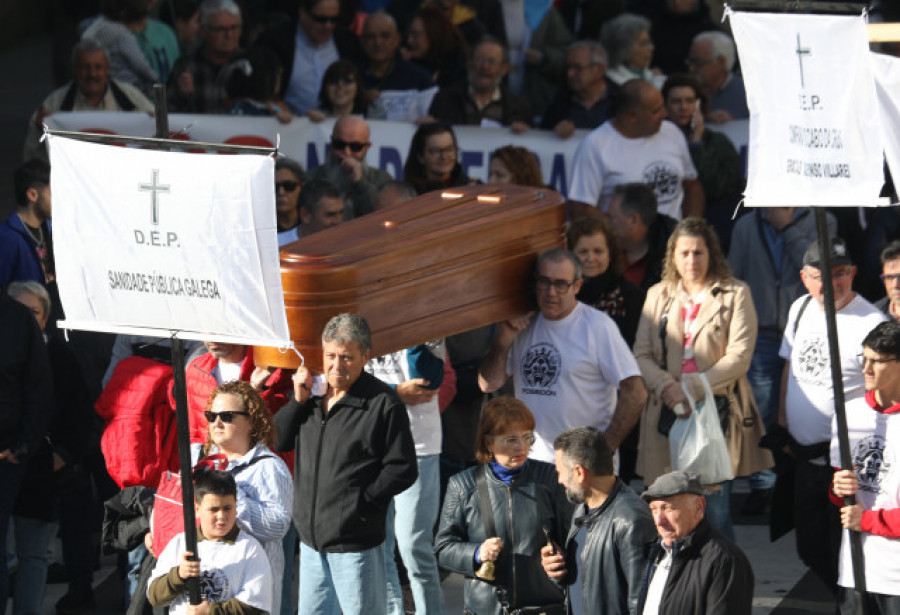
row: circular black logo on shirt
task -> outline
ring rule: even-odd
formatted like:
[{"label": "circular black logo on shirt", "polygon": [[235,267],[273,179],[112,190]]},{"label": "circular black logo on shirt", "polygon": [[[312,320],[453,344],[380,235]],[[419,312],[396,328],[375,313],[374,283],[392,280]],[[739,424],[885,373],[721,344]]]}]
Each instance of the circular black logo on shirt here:
[{"label": "circular black logo on shirt", "polygon": [[230,597],[228,576],[220,569],[212,569],[202,571],[199,578],[199,582],[200,592],[202,599],[208,602],[222,602]]},{"label": "circular black logo on shirt", "polygon": [[654,161],[647,166],[643,173],[643,183],[647,184],[652,188],[656,195],[660,206],[672,203],[676,197],[681,179],[678,169],[664,161]]},{"label": "circular black logo on shirt", "polygon": [[856,444],[851,456],[858,476],[860,490],[875,493],[880,492],[881,478],[890,468],[890,463],[884,459],[884,449],[885,443],[882,435],[872,435],[864,438]]},{"label": "circular black logo on shirt", "polygon": [[529,348],[524,357],[522,367],[523,383],[525,387],[547,389],[557,381],[561,365],[561,357],[559,351],[550,343],[538,343]]}]

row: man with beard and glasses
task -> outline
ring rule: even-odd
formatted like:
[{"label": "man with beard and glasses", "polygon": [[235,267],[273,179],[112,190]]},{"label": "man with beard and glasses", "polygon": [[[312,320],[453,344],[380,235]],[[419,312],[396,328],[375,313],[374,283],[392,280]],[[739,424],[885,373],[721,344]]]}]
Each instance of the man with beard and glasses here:
[{"label": "man with beard and glasses", "polygon": [[573,615],[593,613],[626,614],[634,612],[637,602],[644,563],[644,547],[657,537],[654,523],[646,504],[614,474],[611,451],[602,432],[590,427],[578,427],[563,432],[554,440],[555,460],[560,484],[565,487],[568,500],[578,504],[564,550],[550,543],[541,550],[542,564],[548,576],[561,584],[569,586],[568,596],[569,612]]}]

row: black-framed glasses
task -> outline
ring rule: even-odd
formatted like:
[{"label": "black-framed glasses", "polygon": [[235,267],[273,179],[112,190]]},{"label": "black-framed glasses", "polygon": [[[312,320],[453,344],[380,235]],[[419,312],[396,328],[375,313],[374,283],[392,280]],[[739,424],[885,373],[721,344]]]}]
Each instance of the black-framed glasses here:
[{"label": "black-framed glasses", "polygon": [[569,282],[569,281],[558,279],[551,279],[544,276],[541,276],[536,279],[535,285],[537,289],[542,292],[545,292],[552,287],[556,292],[561,294],[566,292],[575,284],[577,280]]},{"label": "black-framed glasses", "polygon": [[857,357],[861,366],[865,368],[866,364],[868,363],[873,365],[884,364],[897,361],[897,358],[878,358],[868,357],[863,354],[865,353],[859,353]]},{"label": "black-framed glasses", "polygon": [[491,438],[509,448],[515,448],[521,445],[526,448],[530,448],[534,443],[536,439],[534,434],[530,433],[519,437],[512,436],[506,437],[490,436]]},{"label": "black-framed glasses", "polygon": [[217,419],[221,419],[225,423],[231,423],[236,415],[246,416],[250,417],[250,413],[245,411],[225,411],[219,412],[205,411],[204,414],[209,424],[215,423]]},{"label": "black-framed glasses", "polygon": [[280,188],[281,189],[287,192],[292,192],[300,186],[299,182],[293,181],[283,181],[277,182],[275,184],[276,193]]},{"label": "black-framed glasses", "polygon": [[882,282],[889,281],[893,282],[897,282],[900,278],[900,273],[896,273],[894,274],[880,274],[880,278]]},{"label": "black-framed glasses", "polygon": [[335,138],[332,138],[331,145],[332,149],[341,151],[348,147],[352,152],[357,153],[361,152],[363,149],[367,147],[368,143],[360,142],[350,142]]},{"label": "black-framed glasses", "polygon": [[310,13],[310,16],[312,20],[319,24],[336,24],[338,21],[338,16],[317,15]]}]

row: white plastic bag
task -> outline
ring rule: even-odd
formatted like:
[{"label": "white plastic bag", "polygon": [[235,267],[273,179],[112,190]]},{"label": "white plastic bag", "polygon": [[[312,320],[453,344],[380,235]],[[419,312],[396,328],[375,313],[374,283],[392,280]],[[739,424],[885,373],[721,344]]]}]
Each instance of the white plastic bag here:
[{"label": "white plastic bag", "polygon": [[714,484],[733,479],[732,466],[726,442],[721,428],[713,394],[706,375],[698,374],[703,383],[706,398],[694,400],[683,381],[682,386],[692,411],[688,417],[676,419],[669,435],[669,442],[672,466],[672,470],[695,472],[703,485]]}]

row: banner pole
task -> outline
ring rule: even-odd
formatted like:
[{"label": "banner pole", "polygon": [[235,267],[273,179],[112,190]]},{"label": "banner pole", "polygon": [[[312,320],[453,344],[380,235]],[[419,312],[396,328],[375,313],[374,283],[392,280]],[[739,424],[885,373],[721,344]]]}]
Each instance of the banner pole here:
[{"label": "banner pole", "polygon": [[[831,243],[827,224],[825,208],[813,207],[816,219],[818,247],[820,256],[820,270],[824,296],[824,304],[834,400],[835,415],[840,454],[840,465],[842,469],[853,470],[849,441],[838,339],[831,265]],[[849,530],[852,567],[857,597],[863,615],[868,614],[864,562],[860,532]],[[845,497],[845,502],[850,505],[855,503],[855,496]]]},{"label": "banner pole", "polygon": [[[184,344],[175,332],[171,339],[171,351],[174,385],[173,390],[176,408],[176,435],[178,447],[182,495],[182,504],[185,538],[185,550],[194,554],[190,559],[198,562],[196,521],[195,516],[190,447],[190,429],[187,404]],[[154,84],[156,139],[168,139],[169,133],[166,88],[164,84]],[[192,577],[185,580],[190,605],[199,605],[201,601],[199,578]],[[165,145],[161,144],[163,149],[170,149]]]}]

